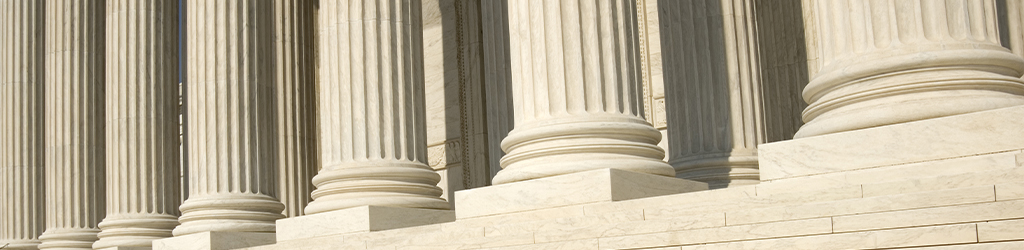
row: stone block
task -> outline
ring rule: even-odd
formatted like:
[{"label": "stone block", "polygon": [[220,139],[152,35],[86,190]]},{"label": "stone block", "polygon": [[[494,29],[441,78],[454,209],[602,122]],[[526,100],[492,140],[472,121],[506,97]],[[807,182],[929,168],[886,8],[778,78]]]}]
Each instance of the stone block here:
[{"label": "stone block", "polygon": [[284,241],[316,237],[329,235],[376,231],[455,221],[454,211],[445,210],[407,208],[375,206],[362,206],[346,209],[277,220],[277,241]]},{"label": "stone block", "polygon": [[1002,184],[998,184],[995,186],[996,192],[996,199],[1000,201],[1022,199],[1024,199],[1024,183],[1004,183]]},{"label": "stone block", "polygon": [[871,128],[759,145],[759,165],[762,180],[771,180],[917,162],[930,161],[1009,151],[1020,151],[1024,146],[1024,118],[1024,106],[1013,107]]},{"label": "stone block", "polygon": [[628,249],[661,247],[693,244],[748,240],[769,238],[788,237],[831,233],[831,222],[830,218],[778,222],[704,229],[678,231],[624,236],[600,238],[600,245],[602,249]]},{"label": "stone block", "polygon": [[1019,219],[1017,220],[1009,220],[985,222],[977,224],[977,234],[980,242],[1008,241],[1011,240],[1020,240],[1024,239],[1024,219]]},{"label": "stone block", "polygon": [[538,243],[609,237],[642,234],[699,229],[706,228],[725,227],[725,213],[712,213],[714,214],[690,215],[680,216],[669,219],[647,220],[621,223],[593,225],[559,224],[543,228],[537,231],[535,238]]},{"label": "stone block", "polygon": [[911,248],[906,250],[1017,250],[1024,249],[1024,241],[1014,241],[1012,242],[982,243],[978,244],[948,245],[950,246],[937,246],[929,247]]},{"label": "stone block", "polygon": [[756,190],[754,185],[745,186],[686,193],[654,197],[607,203],[600,203],[585,205],[583,207],[586,215],[595,215],[630,210],[647,210],[679,206],[689,206],[704,207],[724,202],[748,199],[756,196]]},{"label": "stone block", "polygon": [[151,250],[154,248],[150,247],[128,247],[119,246],[115,247],[111,247],[98,249],[96,250]]},{"label": "stone block", "polygon": [[203,232],[198,233],[158,240],[153,241],[153,250],[224,250],[244,248],[265,245],[270,245],[275,243],[275,233],[233,232]]},{"label": "stone block", "polygon": [[538,249],[551,250],[595,250],[599,249],[599,243],[597,239],[589,239],[585,240],[569,241],[544,243],[525,245],[491,248],[485,248],[479,250],[534,250]]},{"label": "stone block", "polygon": [[722,250],[745,249],[775,249],[798,250],[828,250],[898,248],[907,247],[973,243],[977,242],[974,223],[931,227],[924,227],[890,230],[804,236],[733,242],[686,246],[681,247],[681,250]]},{"label": "stone block", "polygon": [[1024,201],[1020,200],[1002,202],[994,202],[918,209],[839,216],[833,216],[833,231],[838,232],[846,232],[911,227],[918,227],[936,225],[963,223],[1024,218]]},{"label": "stone block", "polygon": [[717,212],[736,211],[792,204],[801,204],[839,200],[862,198],[860,186],[840,186],[833,188],[828,188],[806,192],[800,192],[769,194],[762,196],[759,193],[752,197],[743,197],[731,199],[723,198],[719,199],[711,198],[704,200],[697,200],[681,201],[674,204],[666,205],[659,207],[654,207],[644,210],[646,219],[657,219],[670,218],[682,215],[693,214],[699,214]]},{"label": "stone block", "polygon": [[571,217],[566,217],[554,219],[519,223],[512,223],[506,224],[498,223],[485,227],[485,235],[489,237],[498,235],[519,234],[531,232],[537,232],[539,237],[543,235],[542,231],[556,230],[557,231],[564,231],[580,227],[598,227],[609,224],[614,225],[624,223],[644,220],[643,212],[638,210],[615,213],[605,214],[593,216]]},{"label": "stone block", "polygon": [[747,224],[824,217],[853,214],[866,213],[929,207],[995,201],[993,186],[987,186],[950,190],[946,190],[922,193],[852,199],[837,201],[813,203],[779,207],[772,207],[757,209],[741,210],[733,212],[727,212],[727,225]]},{"label": "stone block", "polygon": [[899,194],[958,188],[987,185],[1010,182],[1020,180],[1024,180],[1024,168],[1015,167],[1013,168],[962,174],[950,176],[944,176],[883,183],[864,184],[863,187],[865,197]]},{"label": "stone block", "polygon": [[601,202],[609,202],[705,190],[708,184],[700,182],[615,169],[599,169],[589,171],[498,185],[456,192],[456,214],[459,219],[535,210],[541,209]]}]

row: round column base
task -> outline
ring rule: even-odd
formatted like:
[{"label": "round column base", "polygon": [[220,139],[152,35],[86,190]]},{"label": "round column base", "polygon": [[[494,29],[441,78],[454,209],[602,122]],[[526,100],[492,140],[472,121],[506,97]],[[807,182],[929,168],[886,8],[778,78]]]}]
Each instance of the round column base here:
[{"label": "round column base", "polygon": [[398,160],[370,160],[359,162],[348,162],[332,166],[325,167],[312,181],[317,188],[312,194],[313,201],[309,203],[305,209],[305,214],[314,214],[361,206],[377,206],[434,209],[450,209],[450,204],[439,196],[444,192],[436,185],[440,179],[439,175],[425,164],[418,162]]},{"label": "round column base", "polygon": [[161,214],[127,214],[109,215],[98,225],[101,231],[98,235],[99,240],[93,244],[93,248],[98,249],[113,247],[152,247],[152,241],[165,238],[172,237],[172,230],[179,224],[177,216]]},{"label": "round column base", "polygon": [[98,240],[97,234],[101,231],[99,229],[81,228],[60,228],[58,229],[48,229],[39,237],[41,242],[38,249],[87,249],[91,250],[93,243]]},{"label": "round column base", "polygon": [[503,170],[498,172],[492,181],[495,185],[606,168],[611,168],[665,176],[675,176],[675,170],[663,160],[665,151],[656,145],[661,139],[661,133],[644,120],[634,116],[621,114],[589,114],[579,117],[566,117],[549,119],[518,127],[510,133],[502,143],[502,147],[508,154],[500,160]]},{"label": "round column base", "polygon": [[182,214],[179,220],[182,224],[173,230],[173,236],[180,236],[203,232],[215,231],[220,232],[262,232],[271,233],[276,231],[275,221],[284,217],[282,213],[284,205],[276,199],[267,195],[257,194],[244,194],[234,193],[232,194],[221,194],[194,196],[185,201],[180,207]]}]

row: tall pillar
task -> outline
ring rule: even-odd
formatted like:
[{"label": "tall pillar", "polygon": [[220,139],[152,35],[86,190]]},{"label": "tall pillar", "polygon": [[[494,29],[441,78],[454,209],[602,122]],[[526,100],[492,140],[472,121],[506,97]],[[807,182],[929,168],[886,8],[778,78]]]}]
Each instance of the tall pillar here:
[{"label": "tall pillar", "polygon": [[305,0],[275,0],[274,16],[275,40],[276,102],[278,149],[278,166],[277,177],[279,185],[278,194],[280,199],[285,206],[284,215],[290,217],[302,215],[304,207],[311,201],[310,194],[313,189],[311,180],[318,171],[316,133],[316,103],[314,79],[313,15],[313,1]]},{"label": "tall pillar", "polygon": [[181,224],[172,232],[176,236],[213,231],[238,232],[275,232],[275,220],[282,218],[283,205],[276,197],[277,147],[274,93],[273,24],[273,1],[237,0],[210,1],[202,0],[190,0],[187,4],[188,70],[187,89],[188,103],[189,196],[180,207],[182,214],[179,220]]},{"label": "tall pillar", "polygon": [[598,169],[612,168],[672,177],[675,171],[663,161],[664,151],[657,145],[662,135],[641,117],[643,113],[641,78],[635,0],[593,0],[571,1],[522,0],[509,2],[509,27],[513,88],[515,127],[502,142],[502,147],[508,154],[500,160],[503,170],[497,173],[492,183],[500,184]]},{"label": "tall pillar", "polygon": [[311,194],[314,200],[306,208],[307,215],[367,205],[412,208],[449,209],[449,203],[440,198],[441,190],[436,185],[441,178],[426,163],[426,148],[422,43],[422,24],[420,1],[408,0],[396,1],[374,0],[324,0],[320,6],[320,76],[321,140],[323,168],[313,181],[318,189]]},{"label": "tall pillar", "polygon": [[106,6],[107,35],[106,40],[106,115],[106,130],[107,216],[100,224],[99,241],[92,245],[97,249],[112,247],[151,247],[153,240],[172,236],[171,232],[178,223],[180,199],[178,129],[178,70],[177,27],[178,7],[176,1],[154,0],[108,0]]},{"label": "tall pillar", "polygon": [[44,229],[44,121],[44,8],[41,1],[2,0],[0,4],[0,35],[0,63],[0,207],[0,246],[8,245],[6,249],[36,249],[40,242],[38,238]]},{"label": "tall pillar", "polygon": [[802,115],[806,124],[797,132],[796,137],[806,137],[988,110],[1024,104],[1024,84],[1019,78],[1024,72],[1024,60],[999,45],[995,0],[959,1],[914,0],[908,1],[819,1],[810,6],[817,35],[816,53],[822,66],[802,93],[809,105]]},{"label": "tall pillar", "polygon": [[751,0],[696,0],[692,1],[659,1],[661,24],[662,54],[665,83],[670,158],[669,163],[676,169],[678,177],[710,183],[711,189],[759,183],[758,145],[768,142],[790,139],[799,126],[800,106],[798,95],[805,78],[804,67],[794,67],[790,65],[803,65],[802,58],[794,56],[802,53],[802,39],[799,0],[789,0],[762,2]]},{"label": "tall pillar", "polygon": [[51,0],[45,2],[46,16],[46,44],[45,117],[46,137],[45,142],[46,164],[46,230],[40,237],[42,243],[39,249],[92,249],[92,244],[97,240],[98,224],[105,216],[105,182],[104,167],[105,161],[104,120],[104,0]]}]

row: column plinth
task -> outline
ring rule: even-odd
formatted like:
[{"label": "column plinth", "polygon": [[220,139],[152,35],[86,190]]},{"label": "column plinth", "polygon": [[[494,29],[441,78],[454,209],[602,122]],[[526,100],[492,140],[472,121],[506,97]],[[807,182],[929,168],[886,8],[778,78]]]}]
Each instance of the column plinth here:
[{"label": "column plinth", "polygon": [[665,176],[674,176],[675,172],[663,159],[664,151],[656,145],[661,139],[661,134],[642,118],[642,92],[635,1],[622,0],[608,1],[509,1],[510,44],[515,114],[515,127],[502,142],[502,147],[508,154],[500,160],[503,168],[493,180],[494,185],[605,168],[612,168]]},{"label": "column plinth", "polygon": [[450,209],[449,203],[439,197],[443,192],[436,185],[441,177],[426,164],[426,136],[422,47],[422,26],[420,1],[340,0],[321,2],[319,17],[321,62],[320,108],[321,140],[323,168],[312,180],[317,189],[312,193],[313,201],[304,209],[308,215],[361,206],[380,206],[429,209]]},{"label": "column plinth", "polygon": [[1019,78],[1024,72],[1024,60],[999,45],[995,1],[918,1],[897,2],[854,2],[836,1],[814,2],[805,6],[813,12],[811,23],[816,27],[818,44],[814,53],[819,56],[822,65],[802,94],[810,106],[802,112],[805,124],[794,137],[806,137],[995,109],[1024,104],[1024,84]]},{"label": "column plinth", "polygon": [[27,1],[9,0],[0,2],[0,34],[6,34],[0,37],[0,146],[0,210],[0,246],[8,245],[6,249],[36,249],[40,243],[38,238],[45,228],[44,177],[44,78],[44,7],[41,1]]},{"label": "column plinth", "polygon": [[45,2],[46,14],[46,58],[45,103],[46,151],[46,230],[40,237],[40,249],[92,249],[92,244],[97,240],[98,224],[105,216],[105,153],[104,76],[105,68],[104,1],[94,0],[51,0]]},{"label": "column plinth", "polygon": [[93,247],[97,249],[113,247],[151,247],[154,240],[173,236],[171,232],[178,223],[178,207],[180,199],[178,125],[178,57],[177,53],[178,7],[176,2],[159,0],[107,0],[106,11],[107,30],[106,49],[107,54],[106,69],[106,139],[108,147],[106,151],[107,195],[107,216],[98,226],[101,230]]},{"label": "column plinth", "polygon": [[226,0],[218,1],[190,0],[187,4],[188,90],[189,191],[188,199],[180,205],[180,225],[173,230],[174,237],[212,231],[231,232],[271,233],[275,231],[274,221],[284,217],[281,213],[285,206],[277,199],[276,171],[278,166],[276,136],[273,40],[273,1]]}]

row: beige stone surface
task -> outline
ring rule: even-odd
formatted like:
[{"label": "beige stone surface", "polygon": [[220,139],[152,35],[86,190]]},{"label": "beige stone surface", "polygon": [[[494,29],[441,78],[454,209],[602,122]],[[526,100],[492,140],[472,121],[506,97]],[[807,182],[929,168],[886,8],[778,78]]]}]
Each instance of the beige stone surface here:
[{"label": "beige stone surface", "polygon": [[[278,169],[276,125],[273,44],[273,2],[237,0],[219,1],[190,0],[187,4],[187,15],[189,22],[187,26],[188,96],[188,197],[181,205],[180,225],[174,229],[173,234],[179,236],[215,231],[219,233],[238,232],[275,232],[274,221],[282,217],[283,204],[277,199],[277,180],[274,176]],[[214,241],[222,238],[212,237]]]},{"label": "beige stone surface", "polygon": [[361,206],[293,218],[277,220],[277,231],[276,240],[283,241],[312,238],[321,236],[385,230],[455,221],[455,211],[396,207]]},{"label": "beige stone surface", "polygon": [[515,246],[492,248],[481,248],[481,250],[541,250],[539,249],[548,250],[578,250],[599,249],[599,242],[595,239],[589,239],[585,240],[568,241],[545,243]]},{"label": "beige stone surface", "polygon": [[225,250],[273,244],[275,242],[273,233],[235,232],[203,232],[153,241],[153,250]]},{"label": "beige stone surface", "polygon": [[1024,136],[1024,120],[1018,118],[1024,116],[1024,106],[1013,107],[906,123],[827,135],[811,137],[762,145],[759,149],[761,176],[762,180],[768,180],[892,165],[963,157],[984,154],[1012,151],[1018,151],[1024,147],[1024,141],[1016,139]]},{"label": "beige stone surface", "polygon": [[45,82],[44,33],[44,6],[42,1],[29,1],[9,0],[0,2],[0,34],[5,34],[0,37],[0,191],[0,245],[7,245],[7,249],[35,249],[40,243],[38,238],[45,228],[45,186],[44,171],[45,165],[44,86]]},{"label": "beige stone surface", "polygon": [[1024,218],[1024,212],[1020,208],[1024,205],[1024,201],[1017,200],[1013,201],[980,203],[896,211],[847,215],[843,216],[832,216],[834,232],[847,232],[910,227],[917,227],[946,224],[973,222],[981,222],[989,220],[999,220]]},{"label": "beige stone surface", "polygon": [[315,69],[314,44],[315,20],[313,16],[314,2],[305,0],[274,0],[274,16],[275,96],[277,123],[277,167],[278,199],[286,206],[282,213],[289,218],[304,214],[303,209],[312,200],[310,194],[314,188],[311,179],[318,172],[320,165],[318,157],[317,99],[314,79]]},{"label": "beige stone surface", "polygon": [[151,247],[154,240],[172,236],[172,230],[178,225],[179,207],[181,203],[180,182],[180,162],[178,116],[179,112],[178,73],[178,5],[173,2],[154,0],[107,1],[106,8],[106,97],[106,190],[107,194],[106,217],[98,225],[101,230],[92,248],[133,247]]},{"label": "beige stone surface", "polygon": [[1019,199],[1024,199],[1024,183],[1021,183],[1003,183],[995,185],[996,193],[996,201],[1014,200]]},{"label": "beige stone surface", "polygon": [[548,208],[600,202],[618,201],[664,195],[707,190],[706,183],[616,169],[600,169],[518,182],[456,192],[456,214],[459,219]]},{"label": "beige stone surface", "polygon": [[1012,180],[1019,180],[1024,179],[1024,168],[1017,167],[1013,168],[989,171],[977,171],[973,173],[927,178],[871,184],[864,184],[863,187],[865,197],[922,192],[933,190],[950,189],[977,186],[990,185],[994,183],[1000,183]]},{"label": "beige stone surface", "polygon": [[1014,220],[993,221],[978,223],[977,226],[977,230],[978,240],[981,242],[1004,241],[1013,240],[1020,240],[1024,239],[1024,219],[1018,219]]},{"label": "beige stone surface", "polygon": [[637,235],[623,236],[600,238],[600,249],[611,249],[657,247],[679,245],[733,241],[767,238],[831,233],[831,220],[827,218],[758,224],[690,230]]},{"label": "beige stone surface", "polygon": [[940,245],[973,243],[977,242],[975,224],[963,224],[959,225],[953,225],[864,232],[793,237],[789,237],[774,239],[722,243],[690,246],[682,246],[682,250],[745,249],[778,249],[811,250],[868,249]]},{"label": "beige stone surface", "polygon": [[[639,61],[636,1],[630,0],[569,2],[532,0],[528,1],[509,1],[509,30],[515,127],[502,142],[502,147],[508,154],[501,159],[502,170],[492,180],[495,185],[606,168],[614,168],[672,177],[675,171],[663,160],[665,151],[656,145],[662,140],[660,132],[643,118],[642,83]],[[560,34],[560,40],[547,37],[547,33]],[[606,21],[598,17],[610,17]]]},{"label": "beige stone surface", "polygon": [[936,191],[932,192],[853,199],[829,202],[812,203],[786,206],[744,210],[726,213],[727,224],[732,225],[769,222],[853,214],[878,212],[907,209],[996,201],[993,185],[979,187]]},{"label": "beige stone surface", "polygon": [[915,248],[909,248],[907,249],[920,250],[1015,250],[1024,248],[1024,241],[1012,241],[1010,242],[984,243],[946,246],[925,247]]},{"label": "beige stone surface", "polygon": [[51,0],[44,3],[46,11],[45,40],[45,112],[44,125],[46,132],[45,143],[45,207],[46,229],[39,238],[42,242],[39,249],[91,249],[99,231],[97,224],[105,217],[105,145],[104,86],[105,82],[104,1],[94,0]]},{"label": "beige stone surface", "polygon": [[439,197],[443,191],[436,185],[441,178],[427,163],[426,126],[425,122],[423,57],[415,56],[423,53],[421,1],[391,1],[322,1],[319,23],[320,35],[320,112],[322,169],[313,180],[316,190],[312,192],[313,201],[304,209],[307,215],[366,205],[437,209],[450,209],[449,203]]},{"label": "beige stone surface", "polygon": [[[924,188],[903,185],[899,184],[907,180],[918,181],[918,178],[931,178],[937,180],[952,179],[969,179],[981,173],[1013,171],[1014,165],[1014,155],[1019,152],[1011,152],[977,155],[965,157],[888,166],[797,177],[763,182],[756,186],[757,192],[761,194],[768,193],[797,192],[815,190],[855,185],[864,185],[869,191],[865,192],[865,196],[869,196],[917,190]],[[882,190],[874,188],[874,184],[893,185],[904,189],[892,190]],[[970,182],[957,181],[957,185],[969,185]]]}]

